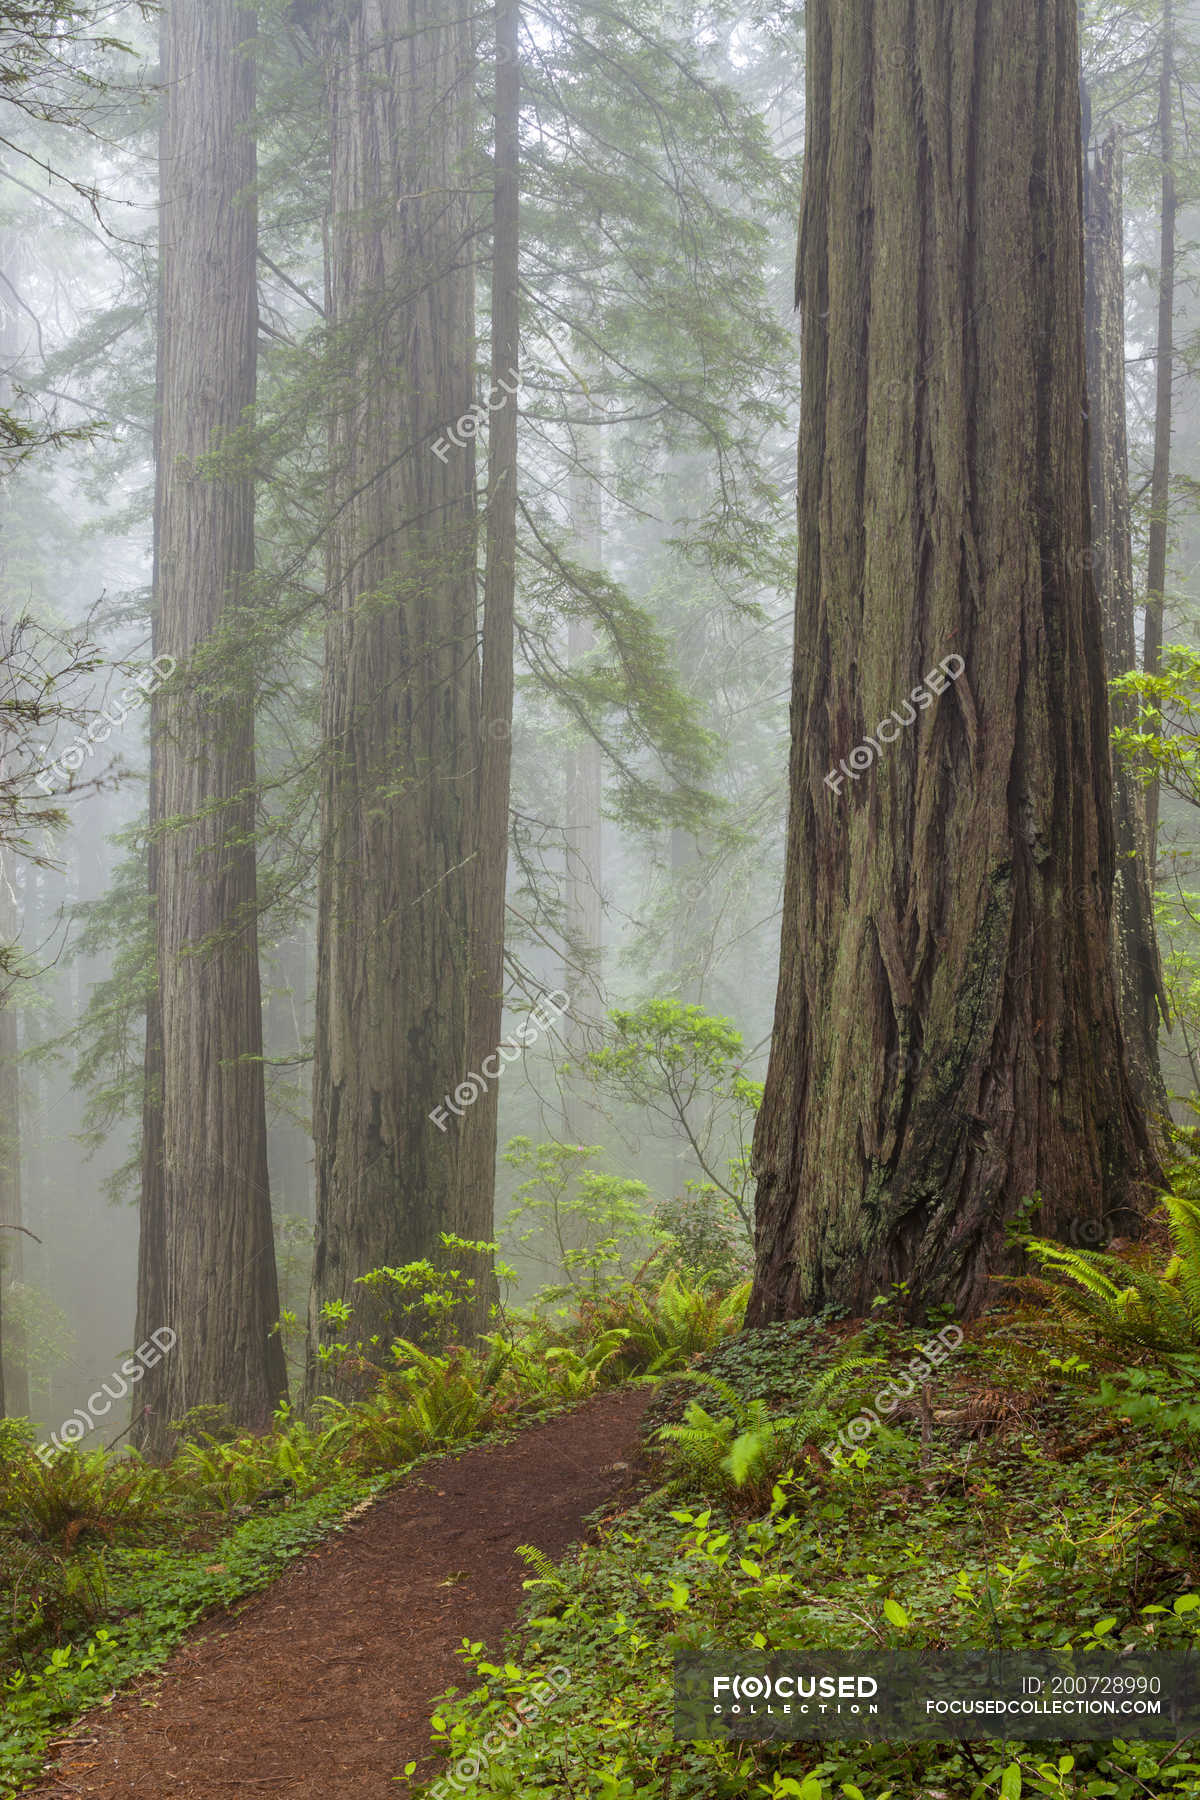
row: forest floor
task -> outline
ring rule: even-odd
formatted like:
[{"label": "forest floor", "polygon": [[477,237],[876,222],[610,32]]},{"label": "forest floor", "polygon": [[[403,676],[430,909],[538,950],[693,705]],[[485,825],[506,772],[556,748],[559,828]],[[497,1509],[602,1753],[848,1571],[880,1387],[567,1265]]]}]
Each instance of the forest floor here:
[{"label": "forest floor", "polygon": [[60,1743],[57,1760],[33,1796],[102,1796],[106,1800],[218,1800],[223,1794],[286,1795],[302,1800],[377,1800],[410,1792],[400,1773],[410,1761],[421,1765],[413,1779],[432,1780],[439,1764],[430,1754],[430,1704],[450,1685],[472,1685],[456,1650],[464,1638],[484,1641],[495,1655],[518,1612],[526,1570],[515,1549],[529,1542],[553,1560],[578,1536],[588,1515],[605,1506],[617,1510],[635,1494],[640,1422],[652,1394],[642,1386],[603,1395],[514,1437],[425,1465],[241,1609],[194,1632],[162,1672],[123,1690],[111,1708],[90,1712]]}]

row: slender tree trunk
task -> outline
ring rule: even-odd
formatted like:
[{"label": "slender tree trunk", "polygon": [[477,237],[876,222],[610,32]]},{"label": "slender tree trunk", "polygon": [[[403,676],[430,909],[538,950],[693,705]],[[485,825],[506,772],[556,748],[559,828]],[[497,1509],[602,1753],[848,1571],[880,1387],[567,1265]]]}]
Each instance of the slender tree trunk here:
[{"label": "slender tree trunk", "polygon": [[[566,942],[562,982],[563,991],[571,996],[571,1007],[563,1022],[569,1060],[574,1064],[587,1052],[589,1028],[599,1010],[594,998],[602,982],[603,925],[602,885],[602,758],[599,743],[584,734],[567,751],[564,892],[564,934]],[[574,558],[589,571],[601,572],[604,558],[603,494],[599,472],[604,450],[598,429],[590,423],[581,428],[580,440],[569,478],[569,492]],[[569,1141],[591,1144],[599,1135],[599,1112],[585,1093],[569,1087],[564,1096],[564,1131]],[[595,632],[590,618],[572,615],[567,626],[567,667],[578,670],[595,650]],[[575,356],[586,362],[586,346],[580,346]]]},{"label": "slender tree trunk", "polygon": [[[1143,657],[1144,672],[1155,676],[1161,670],[1169,515],[1174,360],[1173,332],[1177,201],[1174,162],[1174,0],[1163,0],[1158,126],[1162,163],[1159,294],[1156,346],[1156,400]],[[1152,881],[1156,867],[1160,787],[1156,779],[1146,786],[1145,799],[1148,860]]]},{"label": "slender tree trunk", "polygon": [[[471,432],[455,430],[473,400],[472,151],[473,59],[469,15],[427,0],[366,0],[332,11],[328,44],[332,168],[328,306],[337,379],[331,423],[332,525],[329,536],[314,1094],[316,1229],[310,1323],[317,1342],[323,1303],[343,1300],[355,1308],[354,1337],[376,1330],[380,1317],[355,1279],[372,1269],[440,1254],[440,1232],[489,1237],[492,1194],[466,1179],[479,1164],[455,1114],[430,1117],[471,1075],[472,922],[481,731],[475,566],[474,462]],[[313,1380],[335,1386],[330,1370],[313,1362]]]},{"label": "slender tree trunk", "polygon": [[[147,917],[155,949],[153,982],[147,995],[142,1097],[135,1344],[142,1345],[162,1326],[169,1313],[162,1101],[163,1079],[162,1014],[157,952],[158,834],[163,819],[162,794],[163,761],[159,745],[163,701],[157,690],[150,700],[147,862]],[[146,1453],[153,1449],[156,1436],[164,1451],[167,1447],[166,1364],[160,1361],[148,1367],[133,1400],[134,1415],[131,1442]],[[153,427],[153,454],[156,473],[163,468],[163,419],[165,388],[164,257],[159,258],[156,331],[156,400]],[[162,527],[161,512],[165,482],[158,472],[154,498],[152,568],[152,651],[156,659],[162,648],[159,618]],[[161,170],[167,170],[169,111],[164,104],[160,118],[158,151]],[[164,55],[167,47],[165,25],[162,36]]]},{"label": "slender tree trunk", "polygon": [[[565,845],[563,992],[571,996],[571,1006],[563,1021],[568,1059],[574,1065],[586,1054],[600,1008],[595,998],[603,980],[602,829],[602,759],[599,745],[587,735],[567,751]],[[563,1128],[568,1141],[594,1143],[600,1134],[600,1114],[586,1092],[573,1085],[564,1092]],[[596,639],[590,620],[573,617],[568,624],[567,666],[577,669],[592,653]],[[594,514],[584,512],[585,525],[594,516],[597,529],[590,536],[590,552],[597,557],[592,567],[599,567],[601,538],[597,494]]]},{"label": "slender tree trunk", "polygon": [[[0,1226],[22,1226],[21,1148],[18,1013],[13,1003],[15,981],[5,968],[0,968]],[[23,1235],[19,1229],[0,1230],[0,1417],[29,1415],[29,1385],[22,1347],[11,1341],[11,1325],[4,1325],[4,1290],[24,1280]],[[12,857],[0,851],[0,950],[7,955],[16,951],[20,929]],[[11,376],[21,356],[21,333],[16,313],[7,305],[0,314],[0,405],[8,409],[13,398]],[[17,243],[6,233],[0,235],[0,265],[11,285],[17,282]],[[10,616],[4,533],[0,530],[0,575],[5,578],[0,614]]]},{"label": "slender tree trunk", "polygon": [[312,1082],[303,1053],[308,1032],[305,1025],[306,999],[310,986],[308,940],[302,924],[276,945],[267,961],[264,1029],[267,1057],[279,1059],[280,1066],[268,1072],[268,1151],[275,1210],[312,1221],[311,1140],[308,1118]]},{"label": "slender tree trunk", "polygon": [[860,1311],[894,1283],[909,1283],[909,1304],[980,1308],[993,1272],[1008,1265],[1003,1229],[1025,1196],[1043,1195],[1042,1225],[1054,1236],[1127,1204],[1158,1171],[1124,1065],[1109,945],[1113,858],[1109,724],[1098,605],[1089,567],[1078,70],[1074,0],[879,0],[872,10],[813,0],[808,9],[806,180],[798,265],[803,367],[790,821],[779,994],[765,1097],[756,1137],[757,1251],[752,1324],[840,1302]]},{"label": "slender tree trunk", "polygon": [[[495,11],[496,50],[491,321],[491,397],[498,402],[488,425],[487,505],[481,683],[481,727],[477,814],[478,845],[473,894],[474,981],[471,1004],[471,1071],[496,1055],[502,1028],[514,676],[514,621],[516,573],[518,404],[507,392],[519,384],[520,112],[521,72],[519,58],[520,0],[497,0]],[[494,1202],[499,1088],[494,1080],[463,1121],[473,1165],[467,1176],[469,1213],[480,1221],[491,1220]],[[477,1323],[482,1325],[491,1289],[480,1287]]]},{"label": "slender tree trunk", "polygon": [[[1085,310],[1092,522],[1092,564],[1100,606],[1106,662],[1110,678],[1137,667],[1126,426],[1122,168],[1119,141],[1112,135],[1092,154],[1085,144]],[[1159,1015],[1169,1018],[1162,981],[1147,864],[1144,790],[1122,759],[1114,758],[1113,818],[1116,850],[1112,921],[1113,950],[1120,1014],[1130,1069],[1141,1105],[1150,1115],[1166,1115],[1167,1100],[1159,1065],[1157,1035]],[[1114,725],[1133,726],[1137,709],[1119,698],[1113,704]]]},{"label": "slender tree trunk", "polygon": [[163,272],[157,627],[157,649],[182,667],[159,693],[155,736],[158,827],[155,880],[162,1079],[162,1166],[167,1316],[156,1322],[178,1334],[164,1365],[163,1409],[152,1418],[148,1441],[158,1451],[169,1443],[168,1421],[199,1405],[225,1404],[238,1424],[261,1427],[287,1389],[283,1353],[277,1335],[278,1300],[267,1166],[256,896],[253,675],[233,647],[215,667],[210,646],[248,601],[254,566],[254,488],[249,474],[206,470],[203,459],[226,444],[254,403],[257,330],[253,14],[226,0],[195,6],[175,3],[165,19],[161,252]]},{"label": "slender tree trunk", "polygon": [[[22,1209],[20,1104],[21,1092],[17,1009],[13,1006],[15,978],[0,971],[0,1226],[22,1227]],[[7,1411],[15,1416],[29,1416],[30,1396],[24,1346],[0,1335],[4,1355],[0,1361],[0,1417]],[[0,947],[6,952],[17,948],[19,933],[19,916],[10,857],[0,854]],[[4,1288],[22,1282],[24,1274],[23,1235],[19,1229],[0,1231],[0,1306]]]}]

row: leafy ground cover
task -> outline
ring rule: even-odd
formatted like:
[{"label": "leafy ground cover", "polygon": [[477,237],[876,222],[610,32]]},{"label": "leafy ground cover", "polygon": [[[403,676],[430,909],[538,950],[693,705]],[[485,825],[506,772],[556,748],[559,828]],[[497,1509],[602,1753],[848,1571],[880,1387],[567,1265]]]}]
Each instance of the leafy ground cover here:
[{"label": "leafy ground cover", "polygon": [[344,1519],[372,1496],[388,1479],[345,1476],[285,1509],[247,1518],[199,1549],[164,1544],[117,1547],[70,1569],[64,1584],[69,1595],[87,1590],[89,1611],[99,1620],[87,1634],[63,1633],[54,1648],[24,1648],[10,1654],[0,1721],[0,1795],[14,1795],[41,1773],[47,1743],[66,1723],[105,1698],[124,1681],[159,1667],[187,1630],[207,1613],[229,1606],[271,1583],[288,1563],[341,1526]]},{"label": "leafy ground cover", "polygon": [[[265,1586],[291,1561],[385,1487],[447,1449],[489,1441],[648,1371],[674,1367],[734,1329],[744,1309],[745,1291],[730,1294],[670,1273],[645,1271],[641,1282],[622,1286],[558,1321],[509,1320],[473,1354],[451,1344],[437,1351],[397,1337],[384,1352],[348,1343],[343,1352],[360,1377],[360,1399],[324,1402],[308,1420],[282,1409],[271,1432],[253,1436],[225,1431],[217,1414],[188,1420],[185,1439],[171,1464],[155,1468],[132,1453],[66,1451],[45,1463],[32,1452],[32,1431],[7,1420],[0,1436],[0,1747],[0,1795],[15,1793],[41,1770],[46,1744],[62,1727],[131,1676],[158,1667],[191,1624]],[[390,1285],[406,1287],[405,1271],[388,1271]]]},{"label": "leafy ground cover", "polygon": [[[1021,1795],[1157,1800],[1200,1794],[1200,1754],[1193,1746],[1126,1742],[937,1745],[798,1744],[776,1747],[671,1741],[672,1657],[677,1650],[933,1649],[997,1643],[1013,1647],[1194,1647],[1200,1620],[1200,1478],[1190,1420],[1178,1405],[1130,1418],[1128,1379],[1113,1380],[1136,1346],[1119,1330],[1106,1351],[1105,1323],[1083,1307],[1090,1356],[1070,1334],[1071,1308],[1039,1304],[990,1314],[909,1398],[884,1410],[873,1402],[886,1383],[921,1355],[931,1336],[890,1322],[890,1307],[865,1324],[806,1320],[731,1339],[694,1368],[709,1379],[665,1388],[651,1423],[664,1484],[558,1567],[532,1567],[528,1616],[501,1656],[464,1644],[465,1687],[438,1705],[433,1736],[449,1760],[430,1796],[561,1796],[561,1800],[783,1800],[1018,1800]],[[1113,1318],[1127,1320],[1148,1303],[1145,1280],[1124,1279],[1114,1258]],[[545,1670],[569,1669],[571,1689],[549,1705],[528,1704]],[[1155,1279],[1192,1305],[1178,1256]],[[1162,1342],[1141,1375],[1164,1374]]]}]

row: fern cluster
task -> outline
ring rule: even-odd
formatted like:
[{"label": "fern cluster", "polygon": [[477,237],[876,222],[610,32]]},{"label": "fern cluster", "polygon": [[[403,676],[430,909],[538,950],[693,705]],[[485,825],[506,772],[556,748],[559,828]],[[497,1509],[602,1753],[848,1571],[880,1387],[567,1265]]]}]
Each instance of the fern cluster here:
[{"label": "fern cluster", "polygon": [[1052,1322],[1066,1337],[1093,1350],[1098,1344],[1123,1353],[1139,1350],[1169,1355],[1200,1350],[1200,1203],[1173,1193],[1163,1199],[1174,1252],[1161,1272],[1129,1264],[1108,1253],[1084,1250],[1043,1239],[1030,1239],[1026,1248],[1054,1279],[1028,1283],[1047,1304]]},{"label": "fern cluster", "polygon": [[728,1498],[741,1492],[750,1500],[768,1492],[792,1466],[805,1444],[827,1436],[836,1426],[831,1403],[842,1394],[857,1371],[878,1364],[879,1358],[847,1357],[813,1380],[803,1409],[787,1415],[772,1414],[761,1397],[746,1401],[731,1384],[710,1374],[693,1373],[688,1376],[718,1394],[728,1410],[716,1417],[696,1400],[689,1402],[682,1422],[661,1427],[657,1437],[668,1448],[667,1485],[672,1490],[697,1490]]},{"label": "fern cluster", "polygon": [[726,1290],[700,1279],[693,1281],[672,1268],[655,1288],[634,1282],[579,1310],[584,1331],[618,1329],[625,1335],[620,1359],[626,1371],[657,1375],[677,1367],[698,1354],[706,1352],[742,1327],[751,1285],[746,1281]]}]

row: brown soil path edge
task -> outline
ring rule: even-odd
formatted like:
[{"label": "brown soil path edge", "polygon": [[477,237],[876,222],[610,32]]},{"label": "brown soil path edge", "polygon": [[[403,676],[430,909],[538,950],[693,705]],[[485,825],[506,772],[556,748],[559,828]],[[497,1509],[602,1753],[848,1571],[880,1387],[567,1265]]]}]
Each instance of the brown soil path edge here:
[{"label": "brown soil path edge", "polygon": [[336,1536],[305,1556],[232,1618],[225,1614],[192,1633],[162,1670],[125,1688],[110,1708],[93,1711],[78,1724],[33,1797],[103,1796],[105,1800],[221,1800],[236,1793],[307,1800],[377,1800],[410,1794],[408,1782],[394,1780],[413,1759],[423,1780],[435,1778],[439,1764],[430,1758],[429,1717],[432,1700],[449,1685],[470,1686],[470,1672],[454,1652],[465,1637],[484,1641],[494,1656],[518,1612],[527,1570],[514,1549],[527,1542],[556,1558],[580,1535],[582,1519],[606,1503],[632,1496],[640,1420],[651,1391],[643,1386],[605,1394],[511,1439],[423,1466]]}]

